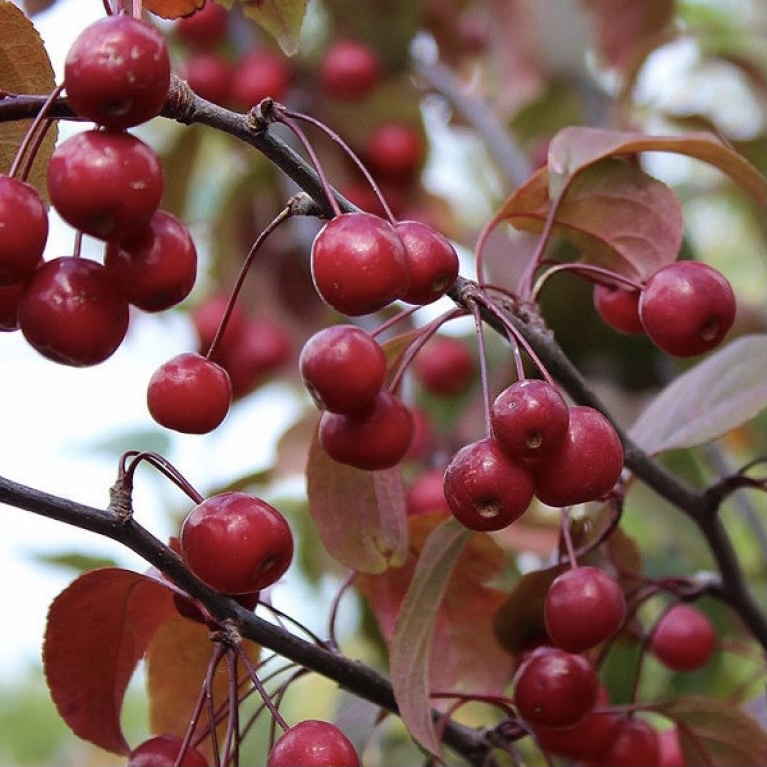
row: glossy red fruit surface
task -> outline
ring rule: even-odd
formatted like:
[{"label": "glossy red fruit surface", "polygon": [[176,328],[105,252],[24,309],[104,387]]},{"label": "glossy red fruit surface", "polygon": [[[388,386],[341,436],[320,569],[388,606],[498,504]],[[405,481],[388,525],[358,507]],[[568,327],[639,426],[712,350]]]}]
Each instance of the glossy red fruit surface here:
[{"label": "glossy red fruit surface", "polygon": [[474,380],[476,369],[475,354],[464,341],[448,336],[434,336],[418,352],[413,364],[413,371],[416,379],[426,391],[438,396],[453,396],[466,391]]},{"label": "glossy red fruit surface", "polygon": [[420,221],[399,221],[394,227],[403,243],[410,267],[411,280],[409,289],[401,299],[407,303],[415,305],[424,305],[434,302],[446,293],[454,284],[459,271],[459,259],[455,249],[448,239],[432,227]]},{"label": "glossy red fruit surface", "polygon": [[191,47],[202,48],[211,48],[224,41],[227,34],[227,21],[228,15],[226,9],[221,5],[213,0],[207,0],[202,7],[191,15],[178,19],[174,27],[175,32],[179,39]]},{"label": "glossy red fruit surface", "polygon": [[120,14],[106,17],[92,23],[81,32],[68,51],[65,61],[64,78],[68,103],[78,115],[110,129],[119,130],[138,125],[158,115],[164,105],[170,83],[170,61],[166,40],[160,31],[140,19]]},{"label": "glossy red fruit surface", "polygon": [[306,387],[319,407],[335,413],[353,413],[363,411],[370,407],[383,387],[386,374],[386,358],[380,346],[371,335],[361,328],[353,325],[340,324],[321,329],[307,340],[299,356],[299,370]]},{"label": "glossy red fruit surface", "polygon": [[[166,767],[176,764],[183,742],[179,737],[167,735],[160,735],[148,739],[135,748],[129,755],[127,767]],[[180,767],[208,767],[209,763],[204,755],[190,745],[186,750],[183,757],[179,763]]]},{"label": "glossy red fruit surface", "polygon": [[374,174],[382,179],[403,182],[413,177],[420,167],[426,157],[426,146],[422,135],[413,125],[395,121],[381,124],[372,131],[368,138],[365,148],[365,155]]},{"label": "glossy red fruit surface", "polygon": [[624,596],[617,582],[607,572],[591,566],[579,566],[562,573],[552,583],[547,593],[544,604],[544,618],[547,632],[552,642],[562,649],[575,653],[583,652],[607,640],[616,634],[623,625],[626,615],[626,605]]},{"label": "glossy red fruit surface", "polygon": [[164,180],[161,162],[154,150],[139,139],[127,133],[92,130],[75,134],[56,147],[50,159],[47,178],[49,195],[52,203],[63,219],[73,227],[97,238],[126,240],[145,229],[158,207],[163,191]]},{"label": "glossy red fruit surface", "polygon": [[180,535],[181,556],[192,572],[212,588],[226,594],[250,594],[270,586],[282,576],[290,565],[293,554],[293,536],[287,521],[279,511],[265,501],[242,492],[232,491],[215,495],[198,504],[184,520]]},{"label": "glossy red fruit surface", "polygon": [[635,717],[625,717],[616,719],[607,735],[604,747],[601,752],[598,763],[602,767],[645,767],[659,764],[660,754],[658,732],[646,722]]},{"label": "glossy red fruit surface", "polygon": [[685,357],[700,355],[718,346],[733,324],[736,311],[736,300],[730,283],[719,271],[708,265],[697,261],[677,261],[655,272],[648,280],[641,294],[639,305],[639,312],[643,328],[652,341],[661,349],[671,355]]},{"label": "glossy red fruit surface", "polygon": [[593,298],[595,309],[607,325],[618,332],[629,335],[642,334],[644,330],[639,315],[639,307],[640,291],[599,284],[595,284],[593,294]]},{"label": "glossy red fruit surface", "polygon": [[40,264],[47,239],[49,226],[46,208],[37,190],[29,184],[15,177],[0,174],[0,287],[11,285],[27,278]]},{"label": "glossy red fruit surface", "polygon": [[105,360],[115,352],[125,337],[129,322],[128,304],[115,288],[106,270],[100,263],[85,258],[63,257],[45,263],[37,269],[21,295],[18,307],[18,322],[25,339],[42,355],[56,362],[78,367],[97,364]]},{"label": "glossy red fruit surface", "polygon": [[109,244],[105,254],[104,265],[127,300],[134,305],[148,312],[162,311],[177,304],[189,295],[195,283],[197,272],[197,251],[188,228],[174,216],[164,211],[159,210],[153,215],[145,234],[126,244],[115,242]]},{"label": "glossy red fruit surface", "polygon": [[167,428],[184,433],[203,434],[212,431],[223,422],[231,406],[232,390],[229,376],[224,368],[199,354],[189,352],[180,354],[163,364],[153,374],[147,387],[147,405],[150,413],[157,423]]},{"label": "glossy red fruit surface", "polygon": [[407,257],[401,240],[392,226],[386,221],[374,215],[360,212],[340,215],[327,222],[314,239],[311,251],[311,265],[313,282],[319,294],[327,304],[341,313],[350,316],[369,314],[384,307],[405,294],[410,284],[410,275]]},{"label": "glossy red fruit surface", "polygon": [[596,500],[608,494],[619,480],[623,465],[623,447],[613,426],[600,412],[586,406],[577,406],[570,409],[567,435],[561,444],[533,467],[537,497],[544,503],[553,506],[566,506]]},{"label": "glossy red fruit surface", "polygon": [[654,656],[667,667],[680,672],[697,670],[707,664],[716,646],[716,634],[710,619],[697,608],[692,605],[681,603],[671,607],[660,619],[653,632],[650,644],[650,649]]},{"label": "glossy red fruit surface", "polygon": [[520,517],[527,509],[533,497],[533,483],[531,474],[526,466],[509,458],[494,439],[483,439],[465,446],[456,453],[447,466],[444,476],[444,491],[447,502],[454,516],[470,530],[489,531],[503,529]]},{"label": "glossy red fruit surface", "polygon": [[537,461],[559,446],[564,441],[569,425],[569,408],[557,387],[544,380],[534,379],[523,379],[504,389],[495,399],[491,408],[491,422],[494,436],[502,447],[510,456],[524,460]]},{"label": "glossy red fruit surface", "polygon": [[514,677],[514,702],[520,714],[530,725],[549,727],[572,727],[582,721],[593,709],[597,701],[600,685],[595,671],[584,657],[551,647],[538,647],[521,664]]},{"label": "glossy red fruit surface", "polygon": [[326,453],[333,459],[341,463],[365,470],[378,470],[392,467],[402,460],[410,446],[413,434],[413,418],[407,406],[395,396],[383,389],[376,397],[369,409],[353,414],[340,414],[324,411],[319,421],[319,441]]},{"label": "glossy red fruit surface", "polygon": [[366,97],[380,80],[381,70],[378,54],[368,45],[358,40],[340,40],[330,46],[321,60],[319,74],[323,89],[330,97],[341,100],[357,100]]},{"label": "glossy red fruit surface", "polygon": [[236,62],[233,68],[231,88],[231,98],[238,108],[246,110],[252,108],[265,98],[270,97],[276,101],[283,100],[289,88],[292,77],[291,67],[287,60],[278,54],[265,50],[254,50],[246,53]]},{"label": "glossy red fruit surface", "polygon": [[341,730],[331,723],[319,720],[304,720],[289,728],[276,741],[267,758],[267,767],[360,767],[360,759],[352,743]]}]

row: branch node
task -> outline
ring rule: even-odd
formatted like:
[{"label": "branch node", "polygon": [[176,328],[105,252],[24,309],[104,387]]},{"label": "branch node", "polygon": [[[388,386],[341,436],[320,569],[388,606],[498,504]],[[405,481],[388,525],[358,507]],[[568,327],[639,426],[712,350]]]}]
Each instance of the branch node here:
[{"label": "branch node", "polygon": [[256,132],[265,132],[271,123],[275,122],[275,110],[281,106],[270,97],[266,97],[248,111],[246,118],[246,122],[249,128]]},{"label": "branch node", "polygon": [[118,479],[110,488],[109,492],[110,502],[109,500],[108,510],[116,515],[121,524],[127,523],[133,516],[132,494],[130,490],[122,480]]}]

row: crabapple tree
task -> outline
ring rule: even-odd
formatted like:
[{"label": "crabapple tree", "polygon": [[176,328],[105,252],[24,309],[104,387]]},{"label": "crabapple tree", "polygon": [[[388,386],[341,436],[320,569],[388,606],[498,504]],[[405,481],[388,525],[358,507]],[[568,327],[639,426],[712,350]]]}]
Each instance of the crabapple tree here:
[{"label": "crabapple tree", "polygon": [[[36,23],[40,4],[0,1],[0,329],[52,366],[120,369],[122,348],[142,323],[176,317],[189,329],[188,339],[133,393],[170,447],[160,452],[142,433],[112,457],[115,476],[102,509],[1,477],[0,501],[91,536],[104,536],[137,554],[146,567],[85,566],[51,603],[42,643],[42,665],[52,704],[77,745],[129,765],[560,765],[764,765],[767,761],[767,514],[765,265],[764,54],[754,43],[767,18],[757,2],[699,4],[676,2],[398,0],[389,3],[322,1],[106,0],[95,21],[82,22],[56,76]],[[185,469],[183,444],[200,444],[280,386],[296,405],[270,463],[228,481]],[[137,473],[159,480],[174,534],[162,536],[146,524]],[[129,726],[125,700],[143,680],[146,725]],[[52,238],[54,213],[72,246]],[[308,596],[281,602],[287,583]],[[65,405],[89,418],[86,398]],[[326,630],[308,628],[319,613]]]}]

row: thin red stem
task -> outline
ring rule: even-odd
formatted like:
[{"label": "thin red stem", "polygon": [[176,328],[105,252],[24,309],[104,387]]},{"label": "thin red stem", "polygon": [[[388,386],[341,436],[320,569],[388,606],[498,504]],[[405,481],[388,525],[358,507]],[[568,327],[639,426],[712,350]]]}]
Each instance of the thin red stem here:
[{"label": "thin red stem", "polygon": [[567,271],[577,274],[593,275],[597,277],[602,277],[607,279],[592,279],[595,283],[612,286],[617,283],[638,291],[642,290],[642,285],[637,281],[606,268],[590,264],[570,263],[554,265],[545,271],[538,279],[532,289],[531,300],[537,301],[545,282],[557,273]]},{"label": "thin red stem", "polygon": [[485,434],[488,439],[492,437],[491,402],[488,371],[486,346],[484,334],[484,326],[481,314],[480,306],[476,303],[472,303],[471,307],[474,320],[477,339],[478,354],[480,381],[483,403],[483,408],[485,424]]},{"label": "thin red stem", "polygon": [[26,181],[33,162],[40,145],[52,123],[45,118],[51,107],[60,95],[64,87],[63,83],[54,88],[43,104],[40,110],[35,117],[20,144],[8,173],[9,177],[14,177],[18,172],[26,155],[27,159],[21,175],[21,180]]}]

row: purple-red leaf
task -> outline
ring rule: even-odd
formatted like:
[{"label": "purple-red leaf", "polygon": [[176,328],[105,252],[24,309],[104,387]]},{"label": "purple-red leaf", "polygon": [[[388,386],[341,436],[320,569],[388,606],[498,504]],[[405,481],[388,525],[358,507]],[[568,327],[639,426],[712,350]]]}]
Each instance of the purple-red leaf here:
[{"label": "purple-red leaf", "polygon": [[[603,267],[640,281],[677,258],[683,234],[683,216],[678,198],[666,185],[645,173],[635,165],[618,159],[607,159],[590,167],[580,174],[569,187],[556,211],[554,233],[567,239],[579,248],[582,263]],[[537,173],[507,200],[498,215],[519,230],[541,232],[551,209],[545,169]]]},{"label": "purple-red leaf", "polygon": [[492,617],[505,598],[505,594],[491,585],[501,572],[506,561],[504,553],[488,535],[471,533],[451,519],[444,523],[444,514],[438,513],[410,518],[410,555],[404,566],[376,575],[361,575],[355,583],[366,597],[390,648],[392,681],[396,698],[408,730],[416,740],[433,753],[439,748],[431,720],[431,710],[443,708],[450,703],[449,699],[430,699],[430,694],[436,692],[471,694],[501,694],[510,680],[514,661],[498,643],[493,633]]},{"label": "purple-red leaf", "polygon": [[678,376],[656,396],[645,409],[630,429],[630,436],[647,452],[654,454],[673,449],[694,447],[711,441],[752,419],[767,406],[767,335],[755,334],[739,338],[711,354],[696,365]]},{"label": "purple-red leaf", "polygon": [[377,573],[402,563],[406,553],[408,540],[403,482],[400,467],[377,471],[365,471],[336,462],[327,455],[319,443],[315,430],[309,450],[306,472],[309,507],[325,549],[338,562],[360,572]]},{"label": "purple-red leaf", "polygon": [[683,696],[668,702],[652,706],[653,710],[673,720],[678,728],[680,744],[687,765],[705,764],[709,767],[763,767],[767,762],[767,732],[760,727],[757,722],[729,701],[701,696]]},{"label": "purple-red leaf", "polygon": [[53,601],[49,611],[43,650],[44,670],[52,698],[62,718],[77,736],[113,753],[127,754],[130,750],[121,728],[120,713],[126,688],[158,627],[174,612],[171,589],[159,580],[126,570],[110,567],[87,572],[76,579]]}]

